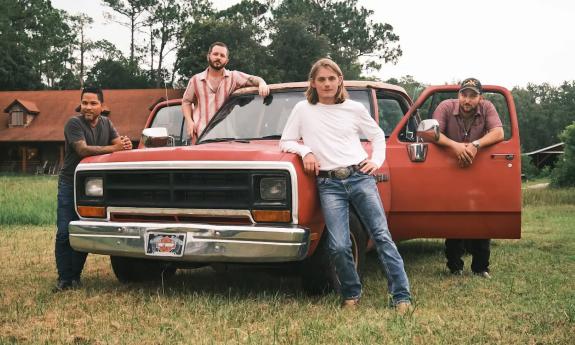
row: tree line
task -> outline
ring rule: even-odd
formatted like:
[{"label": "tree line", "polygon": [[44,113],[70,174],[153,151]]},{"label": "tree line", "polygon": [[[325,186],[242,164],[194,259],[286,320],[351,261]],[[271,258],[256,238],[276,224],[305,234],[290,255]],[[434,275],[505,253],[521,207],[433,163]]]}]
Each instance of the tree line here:
[{"label": "tree line", "polygon": [[[108,40],[93,40],[86,34],[94,20],[86,14],[77,15],[53,8],[50,0],[0,0],[0,90],[78,89],[85,83],[95,84],[105,88],[125,88],[184,87],[189,77],[205,68],[207,48],[213,41],[224,41],[230,48],[230,68],[261,76],[270,83],[305,80],[311,64],[320,57],[329,56],[340,65],[347,79],[372,79],[369,74],[387,63],[395,63],[403,56],[399,38],[390,24],[373,21],[373,11],[358,5],[358,0],[246,0],[222,10],[215,9],[209,0],[103,0],[106,20],[123,25],[130,34],[130,51],[126,55]],[[575,81],[565,82],[560,86],[530,84],[512,89],[518,112],[523,152],[528,152],[560,142],[559,134],[575,120]],[[410,76],[386,81],[404,87],[413,99],[425,86]]]},{"label": "tree line", "polygon": [[398,38],[390,24],[374,22],[372,11],[358,5],[358,0],[244,0],[223,10],[216,10],[209,0],[103,0],[106,21],[120,23],[131,34],[129,54],[125,55],[108,40],[93,41],[85,34],[94,22],[87,14],[75,15],[53,8],[50,0],[0,0],[3,10],[0,14],[1,48],[4,54],[0,59],[0,89],[76,89],[86,82],[98,84],[105,88],[182,87],[191,75],[205,69],[207,48],[213,41],[223,41],[229,46],[232,59],[228,67],[263,76],[268,82],[293,81],[306,79],[310,64],[321,57],[329,56],[339,63],[348,78],[357,80],[363,72],[380,68],[383,63],[395,63],[402,54]]}]

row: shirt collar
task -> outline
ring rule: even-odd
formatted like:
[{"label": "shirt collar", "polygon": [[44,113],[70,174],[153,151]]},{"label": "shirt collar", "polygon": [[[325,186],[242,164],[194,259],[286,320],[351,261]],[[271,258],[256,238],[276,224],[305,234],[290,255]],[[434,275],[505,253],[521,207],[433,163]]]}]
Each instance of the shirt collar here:
[{"label": "shirt collar", "polygon": [[[207,78],[208,72],[208,68],[206,68],[203,72],[199,73],[199,79],[205,81]],[[231,71],[230,71],[225,68],[223,74],[224,78],[227,78],[231,76]]]}]

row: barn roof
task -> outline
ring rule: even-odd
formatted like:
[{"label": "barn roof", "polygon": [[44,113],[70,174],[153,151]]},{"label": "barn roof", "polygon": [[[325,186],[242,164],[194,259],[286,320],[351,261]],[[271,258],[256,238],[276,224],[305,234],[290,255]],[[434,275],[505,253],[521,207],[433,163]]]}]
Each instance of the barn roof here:
[{"label": "barn roof", "polygon": [[20,104],[23,107],[30,113],[35,114],[39,113],[39,112],[38,108],[34,102],[17,99],[16,99],[8,105],[4,110],[5,113],[8,113],[12,107],[16,104]]},{"label": "barn roof", "polygon": [[[0,109],[8,110],[16,101],[28,110],[38,113],[28,127],[16,127],[8,128],[9,118],[8,114],[0,114],[0,142],[23,142],[38,141],[51,142],[64,140],[63,129],[67,120],[76,113],[75,109],[80,105],[80,90],[47,90],[43,91],[0,91]],[[138,141],[152,107],[162,98],[181,98],[183,91],[171,89],[130,89],[128,90],[104,90],[104,105],[110,112],[109,117],[120,134],[129,136],[133,141]]]}]

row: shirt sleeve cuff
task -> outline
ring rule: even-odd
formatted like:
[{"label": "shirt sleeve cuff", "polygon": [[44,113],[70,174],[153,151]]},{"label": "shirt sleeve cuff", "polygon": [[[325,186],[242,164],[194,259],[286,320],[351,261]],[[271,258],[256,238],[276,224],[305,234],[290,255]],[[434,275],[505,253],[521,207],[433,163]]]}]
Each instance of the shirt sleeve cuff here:
[{"label": "shirt sleeve cuff", "polygon": [[307,148],[308,147],[304,147],[300,149],[300,155],[302,158],[303,159],[307,154],[312,152],[311,149]]}]

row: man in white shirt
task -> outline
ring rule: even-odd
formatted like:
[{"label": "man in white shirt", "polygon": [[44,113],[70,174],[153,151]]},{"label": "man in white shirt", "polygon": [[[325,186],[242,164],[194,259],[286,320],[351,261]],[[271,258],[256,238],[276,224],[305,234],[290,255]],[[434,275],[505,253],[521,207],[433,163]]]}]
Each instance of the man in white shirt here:
[{"label": "man in white shirt", "polygon": [[[362,286],[355,266],[351,249],[349,222],[349,203],[352,205],[373,239],[381,262],[388,280],[388,285],[396,310],[403,315],[409,308],[411,298],[408,279],[404,269],[403,261],[390,235],[382,203],[378,193],[373,175],[385,160],[385,135],[362,104],[348,99],[348,95],[343,85],[343,75],[338,65],[330,59],[321,59],[313,65],[309,75],[310,84],[306,92],[307,100],[297,103],[288,120],[279,145],[283,151],[297,153],[302,157],[304,169],[306,173],[315,175],[323,212],[327,228],[327,238],[330,254],[335,264],[337,275],[341,284],[342,308],[355,308],[361,296]],[[362,133],[373,143],[373,153],[371,159],[362,147],[360,137]],[[298,142],[299,138],[303,139],[303,145]]]}]

